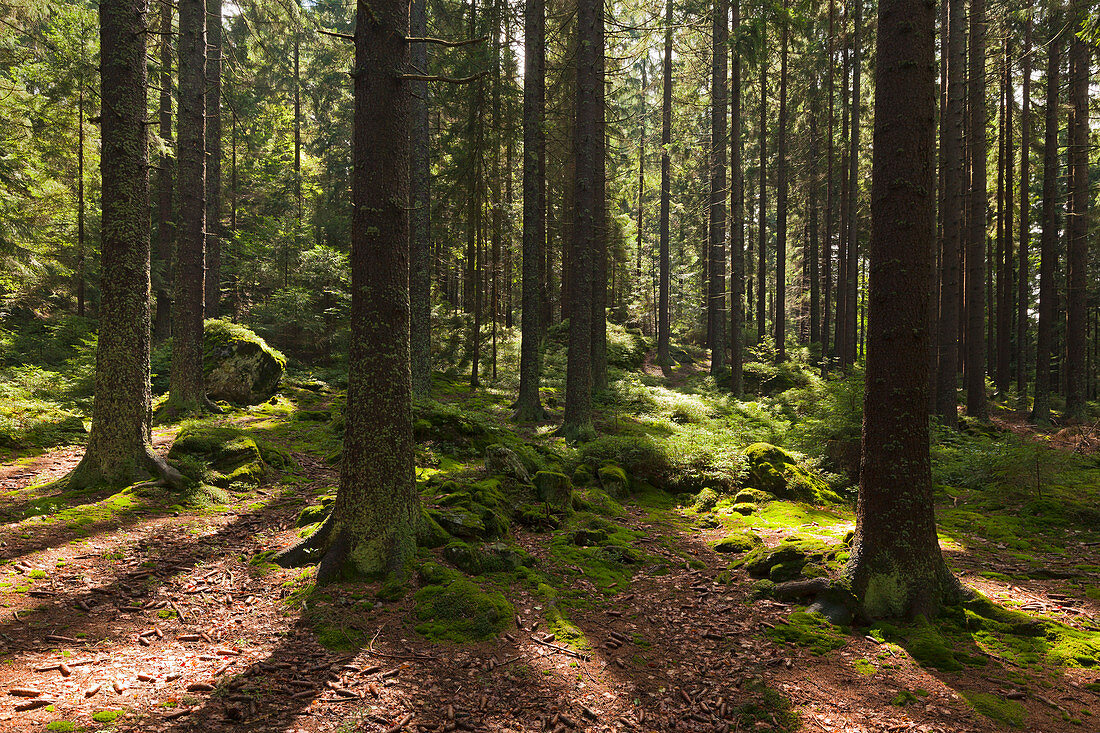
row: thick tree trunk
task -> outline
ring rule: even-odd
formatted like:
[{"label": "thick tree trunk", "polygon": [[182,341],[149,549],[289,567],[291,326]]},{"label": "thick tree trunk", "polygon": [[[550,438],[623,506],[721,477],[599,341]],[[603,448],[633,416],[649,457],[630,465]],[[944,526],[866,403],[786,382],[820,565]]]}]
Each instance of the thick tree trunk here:
[{"label": "thick tree trunk", "polygon": [[606,197],[607,134],[606,125],[606,59],[603,0],[600,0],[600,8],[597,18],[597,40],[596,45],[598,54],[597,69],[598,76],[596,108],[596,149],[594,153],[595,173],[595,237],[593,241],[592,268],[591,378],[593,391],[598,392],[608,388],[607,359],[606,313],[608,289],[608,213]]},{"label": "thick tree trunk", "polygon": [[730,270],[730,392],[735,398],[743,394],[743,353],[745,270],[745,208],[743,158],[742,151],[742,112],[740,37],[740,0],[731,0],[733,37],[731,65],[730,142],[731,175],[730,186],[731,237]]},{"label": "thick tree trunk", "polygon": [[784,16],[781,22],[781,56],[778,145],[777,230],[775,300],[775,325],[776,359],[781,362],[786,359],[786,281],[788,194],[787,135],[788,120],[787,87],[789,32],[789,24],[786,18],[787,7],[784,1],[783,10]]},{"label": "thick tree trunk", "polygon": [[986,114],[986,19],[985,0],[971,0],[970,12],[969,89],[970,123],[968,143],[971,151],[970,226],[966,265],[967,347],[967,415],[982,421],[988,420],[988,408],[985,387],[986,365],[986,342],[985,337],[987,220],[988,216]]},{"label": "thick tree trunk", "polygon": [[826,150],[826,182],[825,233],[824,246],[822,251],[823,303],[821,342],[821,373],[824,377],[828,373],[832,319],[832,278],[834,203],[834,148],[835,120],[834,91],[835,65],[834,55],[835,31],[835,0],[829,0],[828,13],[827,67],[826,94],[828,101],[828,108]]},{"label": "thick tree trunk", "polygon": [[949,4],[947,64],[947,97],[945,134],[941,144],[941,163],[944,173],[943,243],[939,299],[939,353],[935,403],[937,416],[946,427],[957,427],[957,384],[959,312],[960,260],[963,238],[963,194],[965,174],[963,156],[963,146],[965,98],[965,9],[964,0],[947,0]]},{"label": "thick tree trunk", "polygon": [[[410,81],[412,130],[410,181],[411,190],[410,241],[410,271],[409,276],[411,312],[410,343],[412,384],[413,394],[424,396],[431,394],[431,296],[430,157],[429,87],[426,81]],[[427,0],[415,0],[411,6],[411,33],[413,37],[427,37]],[[428,74],[427,43],[415,43],[410,47],[410,62],[414,73]]]},{"label": "thick tree trunk", "polygon": [[761,44],[764,54],[758,65],[760,87],[759,124],[759,150],[758,215],[756,297],[757,342],[763,341],[766,333],[766,252],[767,248],[766,223],[767,200],[766,193],[767,121],[766,113],[767,101],[767,20],[766,13],[762,16],[762,40]]},{"label": "thick tree trunk", "polygon": [[960,588],[945,564],[938,543],[933,508],[928,422],[929,282],[933,261],[935,184],[933,168],[933,141],[935,122],[934,5],[918,0],[880,0],[876,70],[876,109],[872,174],[870,319],[860,487],[852,558],[847,570],[864,618],[933,614],[943,602],[955,600]]},{"label": "thick tree trunk", "polygon": [[316,533],[280,556],[282,564],[302,564],[319,560],[318,580],[403,571],[414,554],[421,513],[415,481],[409,355],[410,314],[408,297],[409,227],[405,202],[409,201],[409,87],[401,78],[409,69],[409,3],[396,0],[359,1],[354,76],[355,110],[353,133],[352,307],[347,418],[340,483],[331,515]]},{"label": "thick tree trunk", "polygon": [[1013,179],[1014,163],[1013,134],[1013,110],[1015,106],[1011,72],[1011,55],[1007,47],[1005,53],[1005,105],[1004,160],[1002,166],[1005,178],[1004,206],[1004,244],[999,268],[1002,275],[998,289],[998,334],[997,338],[998,360],[998,385],[1002,394],[1007,394],[1011,380],[1011,358],[1013,295],[1013,267],[1012,248],[1014,225],[1014,192]]},{"label": "thick tree trunk", "polygon": [[710,374],[716,378],[722,376],[726,366],[726,319],[725,315],[726,261],[725,245],[726,233],[726,171],[728,68],[729,47],[728,0],[714,0],[712,7],[712,42],[710,190],[708,232],[709,236],[709,259],[707,308],[708,320],[707,332],[711,355]]},{"label": "thick tree trunk", "polygon": [[206,17],[207,52],[206,67],[206,122],[205,137],[206,163],[205,186],[206,223],[205,242],[205,260],[206,264],[204,317],[209,318],[218,318],[221,290],[221,211],[222,207],[221,184],[222,131],[221,108],[222,38],[222,0],[207,0]]},{"label": "thick tree trunk", "polygon": [[541,268],[546,240],[546,217],[542,160],[545,154],[545,0],[526,0],[524,20],[523,155],[523,210],[522,311],[520,369],[520,383],[515,419],[520,421],[541,420],[546,417],[539,395],[540,369],[539,345],[543,328],[541,324],[542,311]]},{"label": "thick tree trunk", "polygon": [[579,0],[577,15],[576,90],[576,121],[574,133],[574,152],[576,163],[574,190],[573,234],[569,265],[569,336],[566,377],[566,405],[561,433],[569,440],[583,440],[595,435],[592,419],[592,392],[593,274],[600,207],[598,200],[598,155],[602,147],[598,138],[603,132],[599,122],[600,85],[604,82],[600,72],[602,0]]},{"label": "thick tree trunk", "polygon": [[205,0],[179,0],[179,71],[178,148],[178,173],[181,227],[178,238],[174,284],[175,294],[173,305],[173,341],[169,405],[172,410],[184,412],[201,411],[210,404],[205,395],[202,360],[205,283],[205,255],[206,209],[204,200],[206,167],[205,162],[206,96],[205,59],[206,43]]},{"label": "thick tree trunk", "polygon": [[[153,338],[156,343],[163,343],[171,336],[171,266],[174,243],[174,224],[172,216],[173,178],[174,158],[166,154],[160,157],[156,178],[157,200],[157,223],[155,231],[155,250],[153,254],[153,285],[155,296]],[[172,141],[172,77],[171,73],[172,53],[172,21],[173,7],[170,2],[160,3],[160,55],[158,133],[169,147]]]},{"label": "thick tree trunk", "polygon": [[1086,332],[1087,326],[1089,202],[1090,194],[1089,166],[1090,148],[1089,96],[1090,72],[1090,51],[1087,43],[1076,34],[1087,21],[1086,3],[1081,0],[1072,0],[1069,49],[1069,94],[1072,110],[1069,128],[1069,164],[1071,169],[1070,208],[1071,214],[1067,224],[1067,309],[1066,332],[1066,417],[1082,419],[1086,413]]},{"label": "thick tree trunk", "polygon": [[1029,265],[1030,233],[1030,157],[1031,133],[1030,98],[1031,92],[1033,15],[1030,11],[1033,4],[1029,1],[1023,52],[1021,115],[1020,119],[1021,137],[1019,203],[1020,215],[1020,236],[1017,255],[1016,330],[1016,377],[1017,397],[1021,407],[1026,406],[1030,285]]},{"label": "thick tree trunk", "polygon": [[111,50],[101,59],[102,145],[101,160],[102,182],[102,296],[95,372],[93,418],[87,449],[80,463],[65,480],[68,489],[77,489],[103,484],[124,486],[151,474],[177,484],[182,478],[153,453],[151,446],[150,339],[149,155],[146,128],[146,3],[142,0],[106,0],[99,5],[100,37],[103,48]]},{"label": "thick tree trunk", "polygon": [[819,182],[818,161],[819,155],[818,122],[820,102],[820,88],[817,84],[817,68],[811,75],[809,132],[810,136],[809,149],[808,210],[808,252],[804,254],[804,269],[808,269],[809,289],[809,324],[808,335],[811,343],[819,343],[821,338],[820,309],[820,274],[819,269],[818,210]]},{"label": "thick tree trunk", "polygon": [[662,68],[663,80],[661,149],[661,180],[659,264],[659,285],[657,331],[657,362],[667,375],[672,365],[669,346],[670,330],[669,305],[670,273],[670,199],[671,187],[670,164],[672,95],[672,54],[673,38],[672,15],[672,0],[666,0],[664,55]]},{"label": "thick tree trunk", "polygon": [[1062,38],[1060,0],[1050,0],[1048,19],[1050,34],[1047,45],[1048,57],[1046,80],[1046,97],[1042,194],[1043,198],[1042,230],[1040,243],[1039,298],[1033,409],[1029,418],[1033,423],[1046,424],[1050,419],[1051,365],[1053,333],[1055,314],[1054,302],[1056,297],[1054,277],[1057,259],[1057,246],[1059,230],[1058,211],[1058,132],[1059,72]]}]

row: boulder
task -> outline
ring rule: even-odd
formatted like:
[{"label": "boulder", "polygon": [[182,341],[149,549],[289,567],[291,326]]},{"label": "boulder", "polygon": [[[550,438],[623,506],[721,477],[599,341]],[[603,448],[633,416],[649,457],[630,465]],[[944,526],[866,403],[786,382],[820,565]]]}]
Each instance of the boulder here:
[{"label": "boulder", "polygon": [[538,471],[534,478],[534,484],[537,496],[540,500],[557,508],[563,508],[569,506],[571,502],[572,484],[568,476],[560,473],[548,471]]},{"label": "boulder", "polygon": [[816,504],[841,503],[841,499],[818,474],[802,466],[794,456],[783,449],[767,443],[756,443],[744,449],[747,464],[748,476],[746,480],[748,487],[784,499],[796,499]]},{"label": "boulder", "polygon": [[513,478],[522,483],[527,484],[531,482],[530,475],[520,459],[513,451],[500,444],[493,444],[486,447],[485,468],[492,474],[497,474]]},{"label": "boulder", "polygon": [[211,399],[222,400],[237,404],[258,404],[271,398],[277,390],[285,370],[286,359],[281,353],[271,347],[260,337],[242,325],[219,319],[209,319],[204,322],[203,370],[207,394]]},{"label": "boulder", "polygon": [[626,496],[630,487],[630,481],[624,469],[618,465],[612,464],[607,464],[598,469],[598,476],[600,484],[605,491],[614,498],[622,498]]}]

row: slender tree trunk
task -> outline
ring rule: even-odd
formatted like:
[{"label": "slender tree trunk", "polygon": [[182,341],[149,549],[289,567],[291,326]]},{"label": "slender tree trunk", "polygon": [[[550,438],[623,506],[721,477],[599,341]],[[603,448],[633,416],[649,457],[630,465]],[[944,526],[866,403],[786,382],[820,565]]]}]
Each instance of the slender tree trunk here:
[{"label": "slender tree trunk", "polygon": [[[848,256],[847,258],[849,217],[847,192],[849,187],[848,165],[851,105],[848,103],[849,95],[850,50],[846,37],[842,53],[842,80],[840,94],[843,101],[840,144],[841,148],[840,165],[839,220],[839,236],[837,252],[836,309],[834,336],[834,352],[837,365],[843,368],[843,354],[846,341],[845,331],[849,321],[847,315],[848,301]],[[841,36],[845,38],[848,12],[846,7]]]},{"label": "slender tree trunk", "polygon": [[730,191],[731,232],[730,275],[730,360],[731,364],[730,391],[735,398],[743,394],[743,354],[745,267],[744,243],[745,237],[745,215],[744,178],[742,148],[742,110],[740,36],[740,10],[741,0],[731,0],[732,16],[731,25],[734,34],[732,46],[730,94],[730,152],[731,168]]},{"label": "slender tree trunk", "polygon": [[178,240],[174,283],[175,291],[173,306],[173,341],[169,405],[176,411],[199,411],[211,405],[205,394],[203,375],[203,320],[204,316],[206,207],[204,202],[205,184],[205,131],[206,127],[205,66],[206,32],[204,0],[179,0],[179,88],[178,131],[178,166],[181,228]]},{"label": "slender tree trunk", "polygon": [[207,0],[206,17],[207,46],[206,75],[206,119],[205,142],[206,156],[205,197],[206,213],[205,254],[206,269],[205,282],[205,318],[218,318],[221,290],[221,182],[222,132],[221,109],[222,0]]},{"label": "slender tree trunk", "polygon": [[1086,41],[1076,35],[1088,19],[1086,5],[1082,0],[1071,0],[1072,34],[1068,49],[1069,63],[1069,95],[1072,108],[1069,129],[1069,164],[1072,171],[1070,192],[1071,216],[1068,223],[1066,354],[1066,416],[1075,419],[1082,419],[1086,413],[1086,379],[1085,362],[1087,350],[1086,332],[1087,326],[1089,202],[1090,194],[1089,164],[1090,150],[1089,96],[1090,72],[1090,52]]},{"label": "slender tree trunk", "polygon": [[759,158],[757,264],[757,298],[756,309],[757,341],[762,341],[766,333],[766,252],[767,248],[766,223],[767,198],[766,193],[767,122],[766,113],[767,92],[766,88],[767,76],[767,61],[766,57],[767,41],[767,22],[766,12],[762,18],[762,41],[761,46],[766,56],[759,61],[760,100],[759,115]]},{"label": "slender tree trunk", "polygon": [[[426,81],[410,81],[412,131],[410,181],[411,188],[410,241],[410,272],[409,276],[411,315],[410,343],[412,384],[413,394],[420,396],[430,395],[431,389],[431,307],[430,148],[429,87]],[[414,0],[411,6],[411,33],[413,37],[427,37],[427,0]],[[410,49],[411,67],[415,73],[428,74],[428,60],[427,43],[414,43]]]},{"label": "slender tree trunk", "polygon": [[[171,266],[174,243],[174,224],[172,216],[173,174],[174,158],[166,154],[160,156],[158,172],[156,176],[157,200],[157,224],[155,232],[155,243],[153,275],[153,286],[155,294],[155,311],[153,329],[153,338],[156,343],[163,343],[171,336]],[[172,51],[172,3],[166,2],[160,4],[160,55],[158,133],[169,147],[172,141],[172,77],[171,73]]]},{"label": "slender tree trunk", "polygon": [[606,192],[606,135],[606,60],[603,0],[599,0],[597,27],[598,76],[596,108],[596,148],[594,152],[595,172],[595,237],[593,241],[592,264],[591,382],[594,391],[606,391],[608,384],[606,348],[606,315],[608,284],[608,230]]},{"label": "slender tree trunk", "polygon": [[987,222],[988,215],[986,122],[986,19],[985,0],[971,0],[970,15],[969,97],[970,111],[970,126],[969,143],[971,151],[970,224],[966,274],[968,332],[967,345],[967,414],[972,417],[985,422],[988,418],[988,408],[985,389],[986,361],[986,342],[983,336],[985,331]]},{"label": "slender tree trunk", "polygon": [[707,302],[708,324],[707,331],[711,355],[710,374],[716,378],[721,377],[726,368],[726,315],[725,302],[726,280],[726,169],[729,32],[727,0],[714,0],[712,10],[711,142],[710,153],[711,178],[709,209],[709,263],[708,282],[709,290]]},{"label": "slender tree trunk", "polygon": [[1017,256],[1018,262],[1016,304],[1017,308],[1016,337],[1016,382],[1018,399],[1021,407],[1026,406],[1030,277],[1029,272],[1030,222],[1030,156],[1031,130],[1030,103],[1033,47],[1032,43],[1033,23],[1032,4],[1029,0],[1023,54],[1021,113],[1020,117],[1021,137],[1019,202],[1020,216],[1020,235]]},{"label": "slender tree trunk", "polygon": [[1034,401],[1030,419],[1032,423],[1045,424],[1050,422],[1051,370],[1053,328],[1055,317],[1054,301],[1056,297],[1054,277],[1057,260],[1057,248],[1059,227],[1057,199],[1058,175],[1058,129],[1059,73],[1062,37],[1060,0],[1049,0],[1048,22],[1050,27],[1050,37],[1047,44],[1048,54],[1046,81],[1046,102],[1043,159],[1043,218],[1040,244],[1039,297],[1034,394]]},{"label": "slender tree trunk", "polygon": [[579,0],[577,14],[576,93],[576,121],[574,133],[574,151],[576,166],[574,187],[573,238],[570,256],[570,319],[566,379],[566,396],[565,413],[561,433],[569,440],[583,440],[595,435],[592,419],[592,332],[594,256],[599,235],[598,166],[597,157],[602,147],[598,138],[602,133],[599,109],[603,79],[600,71],[603,0]]},{"label": "slender tree trunk", "polygon": [[502,197],[503,193],[503,173],[501,169],[501,147],[504,128],[501,117],[502,50],[501,45],[501,27],[503,18],[502,0],[496,0],[493,6],[492,22],[494,65],[492,96],[492,125],[491,134],[492,156],[492,170],[490,179],[491,193],[490,204],[491,210],[489,292],[489,300],[491,319],[491,372],[493,383],[497,380],[498,323],[500,314],[500,270],[503,227]]},{"label": "slender tree trunk", "polygon": [[646,97],[648,89],[647,69],[648,61],[644,56],[641,61],[641,82],[639,98],[639,125],[638,180],[636,231],[636,256],[635,279],[640,286],[642,280],[643,222],[643,215],[645,180],[646,128]]},{"label": "slender tree trunk", "polygon": [[540,374],[539,344],[542,332],[541,318],[543,314],[540,300],[543,296],[541,271],[544,264],[543,253],[546,243],[546,216],[544,192],[545,116],[545,0],[526,0],[524,17],[523,156],[523,214],[522,311],[520,369],[520,384],[515,416],[518,421],[540,420],[546,418],[539,394]]},{"label": "slender tree trunk", "polygon": [[855,0],[853,21],[852,86],[849,164],[847,245],[846,250],[847,262],[846,273],[847,277],[846,312],[848,321],[845,330],[846,337],[844,345],[845,355],[842,364],[847,367],[857,360],[857,323],[859,300],[858,282],[860,269],[858,256],[859,242],[859,223],[858,206],[860,182],[859,169],[861,105],[863,0]]},{"label": "slender tree trunk", "polygon": [[777,237],[776,260],[775,305],[775,323],[776,359],[781,362],[786,359],[786,281],[788,194],[787,140],[788,115],[787,100],[787,81],[789,34],[789,24],[786,19],[787,5],[784,0],[783,9],[784,16],[781,22],[781,52],[780,99],[778,143]]},{"label": "slender tree trunk", "polygon": [[830,348],[832,301],[832,276],[834,204],[834,146],[835,124],[834,91],[835,63],[835,0],[829,0],[828,13],[827,65],[826,94],[828,101],[828,108],[826,150],[826,192],[825,221],[825,238],[822,253],[823,287],[823,313],[821,337],[821,372],[824,377],[828,372]]},{"label": "slender tree trunk", "polygon": [[870,255],[872,275],[861,475],[855,538],[848,573],[864,617],[933,615],[943,602],[956,600],[960,589],[941,556],[934,519],[928,424],[929,281],[933,262],[935,181],[932,167],[935,111],[934,4],[919,0],[880,0],[876,68]]},{"label": "slender tree trunk", "polygon": [[84,119],[84,89],[82,81],[78,98],[77,128],[78,136],[78,198],[77,221],[77,260],[76,277],[77,315],[84,318],[86,311],[85,277],[86,245],[85,222],[85,193],[84,186],[85,164],[84,150],[85,144]]},{"label": "slender tree trunk", "polygon": [[997,384],[1000,395],[1007,395],[1011,379],[1012,279],[1013,203],[1013,154],[1012,139],[1014,96],[1012,92],[1010,51],[1006,40],[1004,58],[1002,155],[999,164],[999,177],[1003,179],[1003,194],[998,204],[1003,221],[1003,232],[1001,238],[1001,249],[998,260],[997,310]]},{"label": "slender tree trunk", "polygon": [[672,54],[673,38],[672,15],[672,0],[666,0],[663,76],[662,125],[661,140],[661,178],[659,276],[659,289],[657,331],[657,362],[667,375],[672,367],[669,345],[670,326],[669,311],[670,265],[670,195],[671,191],[670,160],[672,97]]},{"label": "slender tree trunk", "polygon": [[808,254],[804,254],[804,269],[808,269],[809,289],[809,339],[811,343],[820,343],[821,338],[820,309],[820,288],[818,222],[819,179],[818,162],[819,155],[818,122],[820,102],[817,71],[815,67],[811,76],[809,133],[810,137],[809,148],[808,213]]},{"label": "slender tree trunk", "polygon": [[177,485],[182,478],[153,453],[151,446],[150,335],[149,158],[146,125],[146,3],[142,0],[106,0],[99,5],[101,47],[111,50],[101,59],[102,209],[102,294],[94,385],[93,421],[85,455],[65,481],[70,490],[105,484],[124,486],[151,474]]}]

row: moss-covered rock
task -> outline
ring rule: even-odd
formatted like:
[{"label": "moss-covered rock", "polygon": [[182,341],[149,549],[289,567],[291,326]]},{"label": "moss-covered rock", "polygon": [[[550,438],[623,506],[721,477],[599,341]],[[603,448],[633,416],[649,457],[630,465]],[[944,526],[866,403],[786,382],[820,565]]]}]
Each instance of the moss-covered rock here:
[{"label": "moss-covered rock", "polygon": [[501,491],[499,480],[488,479],[469,485],[460,487],[456,482],[448,481],[439,487],[434,506],[428,509],[428,515],[447,533],[455,537],[469,539],[492,539],[500,537],[507,533],[510,522],[510,513],[507,501]]},{"label": "moss-covered rock", "polygon": [[628,475],[622,467],[614,464],[608,464],[601,467],[597,472],[600,485],[610,496],[617,498],[623,498],[628,494],[630,487],[630,481]]},{"label": "moss-covered rock", "polygon": [[238,404],[257,404],[265,401],[275,395],[285,371],[286,359],[281,353],[271,347],[260,337],[242,325],[219,319],[207,319],[204,324],[203,367],[206,390],[210,398]]},{"label": "moss-covered rock", "polygon": [[777,497],[796,499],[816,504],[841,503],[841,499],[818,474],[802,466],[794,456],[781,448],[767,443],[756,443],[745,448],[744,453],[746,458],[748,475],[746,482],[751,488],[772,494]]},{"label": "moss-covered rock", "polygon": [[533,479],[537,498],[555,508],[564,508],[570,505],[573,485],[569,477],[561,473],[548,471],[538,471]]},{"label": "moss-covered rock", "polygon": [[[772,577],[773,568],[780,567],[776,572],[785,580],[790,580],[800,575],[803,567],[810,563],[823,565],[838,561],[847,548],[841,545],[828,545],[821,540],[803,538],[796,535],[788,538],[775,547],[758,547],[740,560],[739,564],[744,567],[752,577],[760,578],[764,577],[776,581],[777,577]],[[796,567],[798,572],[791,575]]]},{"label": "moss-covered rock", "polygon": [[533,565],[536,559],[520,547],[498,542],[479,545],[455,540],[443,547],[442,554],[445,560],[468,574],[475,575],[492,572],[511,572],[521,567]]},{"label": "moss-covered rock", "polygon": [[416,631],[432,641],[451,641],[460,643],[486,640],[494,637],[507,628],[514,613],[514,608],[499,590],[487,591],[473,581],[463,578],[454,578],[443,573],[435,572],[433,577],[444,582],[423,587],[414,595],[415,605],[414,614],[418,622],[415,627]]},{"label": "moss-covered rock", "polygon": [[624,507],[603,490],[595,488],[589,488],[574,491],[572,495],[572,507],[578,511],[586,511],[612,518],[621,517],[627,513]]},{"label": "moss-covered rock", "polygon": [[694,511],[702,513],[713,510],[717,504],[720,498],[717,492],[711,487],[701,489],[692,501],[691,507]]},{"label": "moss-covered rock", "polygon": [[847,644],[848,640],[843,627],[834,626],[823,616],[817,613],[797,612],[791,614],[786,622],[778,624],[766,632],[768,637],[778,642],[783,642],[806,648],[814,655],[822,655],[832,650],[841,648]]},{"label": "moss-covered rock", "polygon": [[491,473],[506,476],[525,484],[531,481],[528,471],[516,453],[498,443],[487,446],[485,458],[485,467]]},{"label": "moss-covered rock", "polygon": [[266,458],[281,466],[284,462],[282,453],[271,446],[236,428],[197,425],[184,427],[177,436],[167,456],[168,460],[179,467],[182,473],[196,483],[203,483],[220,488],[242,487],[246,488],[259,485],[265,477],[269,463]]},{"label": "moss-covered rock", "polygon": [[736,503],[731,506],[731,510],[736,513],[740,514],[744,516],[749,516],[755,513],[757,509],[757,505],[753,503],[743,502]]},{"label": "moss-covered rock", "polygon": [[594,477],[592,469],[588,464],[580,464],[575,469],[572,476],[572,485],[579,487],[586,487],[594,483]]},{"label": "moss-covered rock", "polygon": [[736,554],[747,552],[762,545],[762,541],[757,535],[747,532],[738,532],[721,539],[713,545],[716,552]]},{"label": "moss-covered rock", "polygon": [[750,488],[746,488],[737,492],[734,498],[734,504],[746,503],[755,504],[763,504],[775,500],[776,496],[766,491]]},{"label": "moss-covered rock", "polygon": [[321,497],[320,503],[315,505],[308,506],[300,512],[296,521],[296,527],[303,527],[323,521],[328,516],[335,499],[335,494]]}]

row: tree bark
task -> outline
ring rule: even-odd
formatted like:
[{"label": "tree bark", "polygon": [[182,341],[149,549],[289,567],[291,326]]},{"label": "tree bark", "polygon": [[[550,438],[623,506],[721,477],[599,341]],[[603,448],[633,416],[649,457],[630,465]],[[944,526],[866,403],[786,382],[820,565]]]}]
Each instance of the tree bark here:
[{"label": "tree bark", "polygon": [[762,10],[762,39],[761,44],[764,54],[758,65],[760,88],[759,123],[759,143],[758,224],[757,247],[756,308],[757,342],[763,341],[766,332],[766,252],[767,248],[766,223],[767,198],[766,193],[767,122],[766,113],[767,89],[767,20],[766,11]]},{"label": "tree bark", "polygon": [[1028,7],[1023,54],[1021,113],[1020,117],[1021,137],[1019,202],[1020,216],[1017,275],[1016,313],[1016,376],[1017,398],[1021,406],[1026,406],[1030,285],[1029,264],[1030,232],[1030,167],[1031,125],[1030,100],[1031,92],[1033,15],[1031,11],[1032,3],[1028,2]]},{"label": "tree bark", "polygon": [[607,163],[606,94],[606,56],[603,0],[601,0],[597,19],[597,70],[598,76],[596,108],[596,148],[594,152],[595,236],[593,241],[592,264],[591,380],[594,393],[608,388],[606,318],[608,287],[608,214],[606,196],[607,182],[606,167]]},{"label": "tree bark", "polygon": [[726,236],[726,181],[728,40],[728,0],[714,0],[712,6],[711,136],[710,158],[711,172],[708,228],[709,244],[708,296],[707,301],[708,326],[707,331],[711,355],[710,374],[718,379],[726,369],[726,321],[725,312],[726,266],[725,242]]},{"label": "tree bark", "polygon": [[1066,352],[1066,416],[1072,419],[1082,419],[1086,413],[1087,298],[1088,294],[1088,244],[1090,183],[1089,178],[1090,131],[1089,114],[1090,55],[1088,44],[1077,34],[1087,23],[1086,3],[1081,0],[1071,0],[1071,16],[1069,49],[1069,94],[1072,107],[1069,129],[1069,164],[1071,169],[1070,214],[1068,224]]},{"label": "tree bark", "polygon": [[846,322],[842,366],[849,366],[855,363],[857,356],[857,320],[859,307],[858,286],[860,268],[858,256],[859,242],[858,196],[860,187],[859,170],[861,104],[863,0],[854,0],[853,30],[851,120],[848,163],[849,167],[849,179],[847,193],[848,224],[846,232],[847,239],[846,256]]},{"label": "tree bark", "polygon": [[205,138],[206,163],[205,186],[206,224],[205,239],[205,260],[206,264],[204,317],[209,318],[218,318],[221,290],[221,213],[222,205],[221,184],[222,130],[221,107],[222,39],[222,0],[207,0],[206,17],[206,121]]},{"label": "tree bark", "polygon": [[520,383],[515,419],[519,421],[543,420],[546,416],[539,395],[540,373],[539,345],[542,332],[541,279],[540,272],[546,240],[546,217],[542,160],[545,154],[545,0],[526,0],[524,23],[523,149],[523,216],[522,309],[520,369]]},{"label": "tree bark", "polygon": [[959,586],[945,564],[938,544],[933,508],[928,425],[929,279],[932,273],[935,193],[933,142],[935,123],[934,4],[916,0],[879,0],[872,183],[870,317],[865,389],[861,476],[852,556],[847,571],[864,618],[934,614],[941,605],[958,597]]},{"label": "tree bark", "polygon": [[966,265],[967,349],[967,415],[982,421],[988,420],[988,408],[985,389],[986,361],[986,346],[985,333],[987,221],[988,216],[986,114],[986,19],[985,0],[971,0],[970,13],[969,97],[970,113],[970,126],[968,143],[971,151],[970,226]]},{"label": "tree bark", "polygon": [[[164,343],[171,335],[171,275],[172,253],[174,246],[174,223],[172,217],[173,176],[174,158],[166,153],[160,157],[156,178],[157,198],[157,223],[155,234],[154,266],[152,271],[155,296],[153,338],[156,343]],[[160,136],[170,147],[172,140],[172,77],[171,73],[172,55],[172,3],[165,2],[160,4],[160,24],[161,38],[159,59],[160,67],[159,82],[160,88],[158,118]]]},{"label": "tree bark", "polygon": [[101,485],[123,486],[152,475],[178,485],[182,478],[151,450],[150,334],[149,157],[145,124],[147,84],[145,2],[141,0],[105,0],[99,5],[100,39],[105,52],[100,65],[101,82],[102,266],[100,319],[94,382],[93,420],[87,448],[81,462],[64,481],[69,490]]},{"label": "tree bark", "polygon": [[826,150],[826,180],[825,239],[822,251],[823,293],[823,309],[821,339],[821,373],[823,377],[828,373],[832,319],[832,277],[834,202],[834,156],[835,110],[834,104],[835,52],[835,0],[829,0],[828,11],[827,67],[826,94],[828,101],[828,108]]},{"label": "tree bark", "polygon": [[[412,81],[411,85],[411,125],[412,129],[410,183],[411,187],[410,244],[410,271],[409,276],[411,312],[410,340],[412,387],[414,395],[425,396],[431,394],[431,300],[430,155],[429,87],[427,81]],[[413,37],[427,37],[427,0],[415,0],[411,5],[411,33]],[[428,73],[428,52],[426,43],[413,43],[410,49],[411,68],[417,73]]]},{"label": "tree bark", "polygon": [[820,288],[818,222],[819,205],[818,138],[819,96],[820,88],[817,84],[817,70],[815,67],[811,75],[809,132],[810,136],[808,156],[808,225],[808,250],[804,255],[804,269],[808,269],[809,289],[809,324],[808,335],[810,343],[820,343],[821,336],[820,319]]},{"label": "tree bark", "polygon": [[657,337],[657,362],[667,376],[672,366],[669,346],[670,330],[669,305],[670,275],[670,198],[671,188],[670,165],[672,95],[672,49],[673,43],[672,0],[666,0],[664,53],[662,70],[663,81],[661,148],[661,180],[659,264],[659,283]]},{"label": "tree bark", "polygon": [[789,24],[786,17],[787,5],[784,0],[781,28],[780,100],[778,140],[777,233],[775,297],[775,324],[776,358],[780,363],[786,359],[786,282],[788,195],[787,136],[788,119],[787,90],[789,32]]},{"label": "tree bark", "polygon": [[731,54],[730,149],[731,170],[730,189],[731,252],[730,257],[730,392],[735,398],[743,394],[743,351],[745,272],[745,214],[744,177],[742,147],[742,110],[740,36],[741,27],[740,12],[741,0],[731,0],[733,39]]}]

